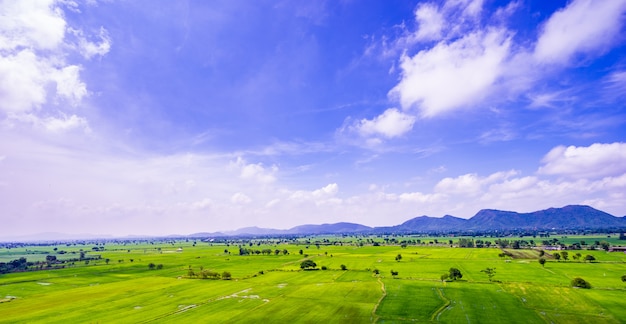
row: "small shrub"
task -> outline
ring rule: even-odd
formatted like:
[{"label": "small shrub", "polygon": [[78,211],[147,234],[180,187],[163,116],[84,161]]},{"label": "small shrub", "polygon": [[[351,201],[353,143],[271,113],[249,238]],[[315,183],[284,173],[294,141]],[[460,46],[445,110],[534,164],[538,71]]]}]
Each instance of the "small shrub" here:
[{"label": "small shrub", "polygon": [[340,265],[341,269],[342,270],[347,270],[347,266],[343,264]]},{"label": "small shrub", "polygon": [[321,269],[322,270],[327,270],[327,267],[326,266],[322,266]]},{"label": "small shrub", "polygon": [[591,287],[590,283],[583,279],[579,277],[577,277],[572,280],[571,285],[573,287],[588,289],[592,288]]}]

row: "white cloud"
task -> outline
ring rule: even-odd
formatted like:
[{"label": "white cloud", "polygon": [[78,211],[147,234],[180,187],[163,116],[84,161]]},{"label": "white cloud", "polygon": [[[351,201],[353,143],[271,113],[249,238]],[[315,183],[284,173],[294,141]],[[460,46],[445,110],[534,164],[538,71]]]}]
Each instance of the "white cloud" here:
[{"label": "white cloud", "polygon": [[626,143],[617,142],[610,144],[595,143],[587,147],[566,146],[559,146],[552,149],[542,160],[543,165],[538,170],[538,174],[557,175],[563,175],[578,178],[594,178],[608,176],[617,176],[626,172]]},{"label": "white cloud", "polygon": [[212,200],[208,198],[204,198],[204,199],[191,203],[190,207],[195,210],[202,210],[207,209],[213,206],[213,204],[214,204]]},{"label": "white cloud", "polygon": [[574,0],[563,9],[553,14],[546,23],[535,47],[534,56],[539,62],[550,63],[567,63],[575,54],[595,54],[607,50],[619,35],[623,22],[626,9],[626,0],[599,1],[585,0]]},{"label": "white cloud", "polygon": [[69,65],[71,66],[66,66],[61,69],[55,71],[54,75],[52,77],[56,83],[57,94],[68,99],[72,105],[77,105],[87,94],[86,84],[82,82],[79,75],[80,67],[75,65]]},{"label": "white cloud", "polygon": [[23,1],[3,1],[0,5],[0,10],[3,14],[0,20],[0,49],[7,50],[13,50],[17,48],[33,48],[45,50],[54,50],[61,44],[64,38],[66,23],[62,12],[54,0],[27,0]]},{"label": "white cloud", "polygon": [[18,114],[9,113],[5,124],[11,128],[15,127],[16,122],[17,123],[28,125],[37,129],[49,131],[55,133],[65,132],[79,130],[87,134],[91,133],[91,129],[86,118],[81,117],[74,114],[68,116],[62,113],[58,116],[38,117],[36,115],[28,113]]},{"label": "white cloud", "polygon": [[399,200],[403,202],[407,202],[428,203],[434,203],[443,200],[445,196],[439,193],[430,194],[426,194],[419,192],[412,192],[410,193],[403,193],[398,196]]},{"label": "white cloud", "polygon": [[440,180],[434,188],[436,193],[455,194],[462,194],[472,196],[479,195],[486,186],[511,177],[517,174],[519,172],[512,170],[504,172],[497,172],[485,177],[481,177],[474,173],[462,175],[455,178],[448,177]]},{"label": "white cloud", "polygon": [[299,190],[294,192],[289,195],[289,200],[301,202],[305,202],[310,201],[320,203],[326,200],[330,199],[338,193],[339,188],[336,183],[331,183],[322,188],[311,191]]},{"label": "white cloud", "polygon": [[[2,98],[0,102],[0,110],[15,120],[22,119],[42,119],[36,125],[49,124],[46,128],[54,131],[70,128],[78,122],[84,125],[85,119],[74,115],[68,119],[50,118],[52,114],[57,114],[79,104],[88,94],[87,86],[81,79],[80,72],[82,68],[80,64],[66,62],[74,50],[79,52],[86,58],[106,54],[110,48],[111,40],[104,28],[100,28],[97,36],[98,42],[89,42],[82,30],[69,27],[64,16],[63,8],[79,12],[74,2],[46,0],[36,1],[25,1],[0,1],[0,11],[2,15],[0,22],[0,94]],[[76,40],[66,36],[75,36]]]},{"label": "white cloud", "polygon": [[443,28],[445,23],[443,15],[439,11],[437,6],[431,3],[423,3],[418,6],[415,12],[415,19],[418,24],[418,29],[414,36],[416,40],[436,40],[441,38]]},{"label": "white cloud", "polygon": [[251,203],[252,201],[252,199],[245,194],[240,192],[236,192],[231,198],[231,202],[235,204],[241,205],[245,205]]},{"label": "white cloud", "polygon": [[451,43],[440,42],[430,49],[421,51],[414,56],[402,55],[401,62],[402,77],[400,83],[391,90],[389,95],[400,102],[403,109],[418,108],[425,117],[431,117],[455,109],[471,106],[488,95],[491,88],[502,74],[503,66],[509,54],[510,41],[505,30],[491,29],[484,32],[479,31],[471,33]]},{"label": "white cloud", "polygon": [[91,59],[95,56],[103,56],[109,52],[112,45],[112,41],[107,30],[103,26],[99,30],[97,37],[99,41],[95,42],[92,42],[87,39],[82,30],[76,30],[72,29],[70,30],[78,39],[78,49],[82,56],[87,59]]},{"label": "white cloud", "polygon": [[357,131],[364,136],[374,136],[381,135],[387,138],[391,138],[400,136],[411,130],[416,120],[415,117],[403,113],[394,108],[388,109],[382,114],[371,120],[366,119],[362,119],[356,126]]},{"label": "white cloud", "polygon": [[275,175],[278,171],[278,166],[274,165],[269,168],[265,168],[261,163],[257,164],[247,164],[245,160],[240,157],[238,157],[237,161],[233,163],[240,169],[240,177],[244,179],[252,179],[262,183],[270,183],[275,181],[276,179]]}]

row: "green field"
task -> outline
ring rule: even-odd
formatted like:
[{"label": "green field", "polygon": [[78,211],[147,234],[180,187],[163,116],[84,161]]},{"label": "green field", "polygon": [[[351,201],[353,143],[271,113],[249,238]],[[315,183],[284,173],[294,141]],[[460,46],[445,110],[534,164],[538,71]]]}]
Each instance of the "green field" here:
[{"label": "green field", "polygon": [[[388,245],[374,246],[343,238],[334,245],[316,245],[310,241],[264,242],[241,247],[272,250],[271,254],[239,255],[239,246],[185,241],[153,243],[106,244],[102,251],[94,251],[91,245],[55,246],[67,253],[62,256],[75,257],[82,249],[88,257],[99,255],[102,259],[79,262],[63,269],[0,274],[0,323],[168,322],[207,322],[230,323],[264,322],[305,323],[396,323],[400,322],[489,323],[626,323],[626,283],[620,280],[626,272],[626,254],[601,251],[571,251],[594,255],[598,262],[548,260],[543,268],[537,261],[538,252],[533,250],[515,250],[515,258],[497,256],[503,251],[496,248],[454,248],[429,244],[402,246]],[[0,254],[0,263],[24,256],[30,261],[44,261],[46,255],[55,253],[53,245],[4,249]],[[198,275],[202,269],[221,273],[225,271],[232,273],[232,280],[215,280],[190,277],[190,269]],[[452,267],[458,268],[464,277],[456,281],[442,282],[440,277]],[[591,283],[592,289],[571,288],[570,281],[579,276]],[[317,270],[302,271],[299,264],[307,258],[317,263]],[[496,273],[491,282],[481,270],[496,267]],[[163,265],[162,269],[149,270],[150,263]]]}]

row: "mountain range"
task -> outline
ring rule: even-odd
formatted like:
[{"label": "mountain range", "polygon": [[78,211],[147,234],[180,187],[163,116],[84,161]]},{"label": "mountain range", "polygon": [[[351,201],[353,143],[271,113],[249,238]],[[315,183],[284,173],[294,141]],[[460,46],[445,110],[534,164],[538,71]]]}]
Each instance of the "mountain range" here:
[{"label": "mountain range", "polygon": [[609,229],[626,230],[626,216],[617,217],[589,206],[577,205],[570,205],[560,208],[553,208],[527,213],[489,209],[481,210],[471,218],[466,219],[448,215],[441,217],[420,216],[411,219],[399,225],[383,227],[370,227],[359,224],[342,222],[330,224],[312,225],[302,225],[283,230],[254,227],[242,228],[234,231],[211,233],[196,233],[188,236],[193,237],[224,236],[238,236],[251,235],[256,236],[279,235],[330,234],[371,233],[440,233],[463,232],[480,232],[526,230],[538,231],[587,229],[592,230]]}]

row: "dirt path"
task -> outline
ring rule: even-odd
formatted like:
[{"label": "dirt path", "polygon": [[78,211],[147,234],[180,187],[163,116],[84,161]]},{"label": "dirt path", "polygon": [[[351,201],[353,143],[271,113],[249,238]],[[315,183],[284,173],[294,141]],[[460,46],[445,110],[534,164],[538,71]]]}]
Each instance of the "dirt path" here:
[{"label": "dirt path", "polygon": [[372,311],[372,315],[371,320],[372,318],[372,323],[376,323],[380,317],[375,314],[380,304],[386,296],[386,291],[385,286],[381,279],[380,280],[380,276],[377,281],[381,284],[382,295],[380,298]]},{"label": "dirt path", "polygon": [[437,293],[438,293],[440,298],[444,301],[444,305],[439,308],[438,310],[433,313],[431,317],[431,321],[438,321],[438,318],[441,313],[450,305],[450,300],[445,297],[442,292],[441,289],[437,288],[436,287]]}]

